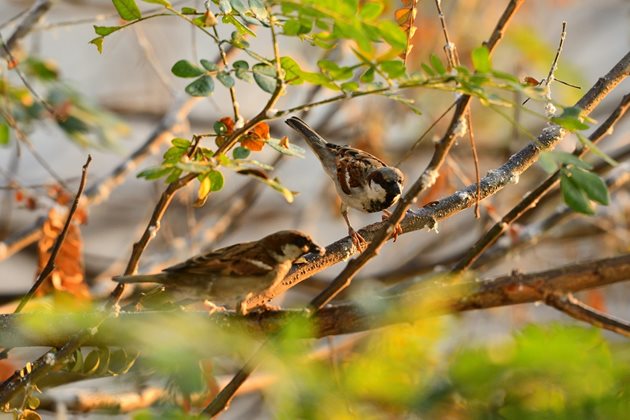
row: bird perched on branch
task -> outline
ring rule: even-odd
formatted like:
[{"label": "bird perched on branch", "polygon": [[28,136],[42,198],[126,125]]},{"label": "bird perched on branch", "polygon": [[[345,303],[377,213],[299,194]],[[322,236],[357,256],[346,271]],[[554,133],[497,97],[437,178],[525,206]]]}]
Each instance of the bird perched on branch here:
[{"label": "bird perched on branch", "polygon": [[284,230],[269,235],[257,241],[236,244],[204,254],[193,257],[179,264],[170,267],[157,274],[118,276],[112,279],[120,283],[160,283],[173,297],[174,301],[181,302],[205,300],[215,306],[234,307],[243,315],[247,313],[247,300],[270,289],[283,280],[294,262],[307,253],[323,254],[325,250],[316,244],[308,235],[296,230]]},{"label": "bird perched on branch", "polygon": [[342,202],[341,212],[348,227],[348,232],[358,250],[363,248],[365,242],[364,238],[352,228],[347,215],[347,208],[351,207],[369,213],[384,211],[385,215],[389,216],[387,209],[399,200],[401,195],[404,176],[399,169],[389,166],[376,157],[364,151],[347,146],[340,146],[328,142],[298,117],[292,117],[285,121],[287,125],[302,134],[308,144],[320,161],[324,170],[333,181]]}]

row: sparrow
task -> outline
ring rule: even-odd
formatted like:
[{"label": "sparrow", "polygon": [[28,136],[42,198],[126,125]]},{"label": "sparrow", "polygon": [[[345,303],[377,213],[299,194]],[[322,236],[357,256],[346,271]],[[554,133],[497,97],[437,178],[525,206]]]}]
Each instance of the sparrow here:
[{"label": "sparrow", "polygon": [[158,283],[179,302],[206,300],[211,307],[233,307],[242,315],[247,314],[247,300],[270,289],[283,280],[294,262],[307,253],[323,254],[325,250],[314,242],[307,234],[294,230],[282,230],[269,235],[257,241],[236,244],[193,257],[181,263],[171,266],[156,274],[115,276],[113,280],[120,283]]},{"label": "sparrow", "polygon": [[401,196],[404,179],[404,175],[399,169],[389,166],[378,158],[364,151],[348,146],[340,146],[328,142],[298,117],[291,117],[284,122],[302,135],[321,163],[324,170],[332,180],[341,199],[341,213],[348,227],[348,232],[355,246],[360,250],[365,244],[364,238],[351,227],[346,210],[350,207],[369,213],[383,211],[387,218],[390,214],[386,210],[398,201]]}]

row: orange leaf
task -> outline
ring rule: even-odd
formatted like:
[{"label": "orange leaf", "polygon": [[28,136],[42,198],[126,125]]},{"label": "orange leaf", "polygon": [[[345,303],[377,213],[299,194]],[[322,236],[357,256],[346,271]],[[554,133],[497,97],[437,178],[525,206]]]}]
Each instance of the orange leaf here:
[{"label": "orange leaf", "polygon": [[270,138],[270,130],[269,125],[263,122],[259,122],[261,123],[256,124],[253,128],[249,133],[251,133],[255,134],[261,139],[266,140]]},{"label": "orange leaf", "polygon": [[230,116],[222,118],[219,121],[226,125],[227,130],[225,134],[229,135],[233,133],[234,131],[235,124],[233,119]]},{"label": "orange leaf", "polygon": [[528,76],[524,78],[524,83],[525,83],[530,86],[538,86],[541,82],[534,78],[529,76]]},{"label": "orange leaf", "polygon": [[[37,294],[41,296],[56,291],[64,291],[82,299],[89,299],[88,287],[85,282],[82,255],[82,241],[78,224],[73,221],[69,228],[65,239],[56,257],[55,268],[46,282],[38,289]],[[65,220],[53,207],[49,212],[48,217],[42,227],[42,237],[38,243],[38,273],[42,271],[49,259],[52,248],[63,228]]]},{"label": "orange leaf", "polygon": [[240,142],[242,146],[252,151],[261,151],[265,143],[259,136],[251,132],[249,132],[242,137]]}]

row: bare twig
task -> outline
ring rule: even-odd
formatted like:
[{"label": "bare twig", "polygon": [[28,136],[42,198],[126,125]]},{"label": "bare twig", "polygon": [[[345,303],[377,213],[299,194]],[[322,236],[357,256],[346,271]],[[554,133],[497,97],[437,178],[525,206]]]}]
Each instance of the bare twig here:
[{"label": "bare twig", "polygon": [[[561,172],[562,171],[558,170],[544,181],[515,206],[510,211],[473,245],[470,250],[452,269],[453,272],[460,272],[470,267],[483,253],[487,249],[498,240],[500,236],[508,230],[509,226],[517,220],[530,209],[536,206],[539,200],[558,184]],[[592,142],[597,143],[608,134],[615,123],[621,119],[625,114],[630,106],[630,94],[624,96],[620,104],[616,109],[589,137]],[[580,157],[584,155],[587,150],[579,146],[574,152],[575,156]]]},{"label": "bare twig", "polygon": [[599,311],[581,302],[570,293],[565,294],[557,292],[545,292],[544,297],[545,303],[574,318],[588,323],[597,327],[611,331],[626,337],[630,339],[630,323]]},{"label": "bare twig", "polygon": [[50,256],[46,264],[30,289],[23,297],[15,310],[15,313],[19,313],[34,295],[39,287],[47,280],[55,268],[55,261],[58,253],[65,239],[73,217],[78,207],[80,199],[86,184],[88,167],[92,159],[89,154],[86,162],[82,168],[82,174],[80,183],[72,205],[69,210],[65,223],[50,252]]}]

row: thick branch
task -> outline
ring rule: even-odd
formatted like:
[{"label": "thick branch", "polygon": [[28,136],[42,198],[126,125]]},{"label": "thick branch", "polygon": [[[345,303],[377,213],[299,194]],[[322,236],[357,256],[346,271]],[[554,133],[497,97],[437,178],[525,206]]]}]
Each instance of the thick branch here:
[{"label": "thick branch", "polygon": [[[398,292],[374,297],[370,305],[344,302],[322,308],[312,319],[317,328],[304,330],[301,338],[314,338],[359,332],[438,315],[536,302],[544,299],[544,292],[570,293],[630,280],[630,253],[621,256],[576,264],[536,273],[523,274],[515,273],[488,280],[471,280],[459,284],[425,281],[421,284],[407,283],[404,291],[401,283],[394,290]],[[166,328],[175,328],[179,325],[201,325],[206,322],[208,327],[219,327],[228,332],[251,334],[275,334],[293,319],[307,317],[306,310],[282,310],[276,311],[253,312],[245,317],[233,313],[181,312],[121,312],[118,318],[110,318],[104,322],[95,335],[86,340],[85,345],[120,345],[133,347],[138,338],[138,333],[147,325],[162,325]],[[0,346],[55,346],[65,342],[68,336],[103,315],[96,312],[78,315],[68,314],[46,314],[46,329],[36,328],[30,329],[26,326],[41,325],[41,314],[10,314],[0,315]],[[404,303],[414,302],[414,307],[422,307],[423,311],[411,310]]]}]

